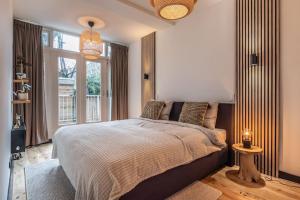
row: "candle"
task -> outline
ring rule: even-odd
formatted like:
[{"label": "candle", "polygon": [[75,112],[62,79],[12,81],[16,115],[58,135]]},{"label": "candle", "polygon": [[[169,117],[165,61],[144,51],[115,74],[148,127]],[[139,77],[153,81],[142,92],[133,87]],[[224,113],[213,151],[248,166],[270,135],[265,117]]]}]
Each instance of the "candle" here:
[{"label": "candle", "polygon": [[243,133],[242,137],[243,145],[244,148],[251,148],[252,138],[252,134],[250,130],[246,129]]}]

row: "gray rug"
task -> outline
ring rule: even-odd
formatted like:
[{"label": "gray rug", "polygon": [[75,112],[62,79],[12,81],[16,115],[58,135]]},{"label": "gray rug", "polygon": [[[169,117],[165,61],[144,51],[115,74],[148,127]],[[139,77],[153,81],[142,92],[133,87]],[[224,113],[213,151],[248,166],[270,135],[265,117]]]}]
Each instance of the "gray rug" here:
[{"label": "gray rug", "polygon": [[63,169],[59,165],[57,160],[50,160],[44,162],[40,164],[32,165],[25,168],[25,182],[26,186],[27,200],[74,200],[75,195],[75,191],[69,180],[65,174]]},{"label": "gray rug", "polygon": [[[60,167],[57,160],[50,160],[44,162],[40,164],[30,166],[25,168],[26,190],[27,196],[27,200],[74,200],[75,191],[65,174],[61,166]],[[168,200],[217,200],[222,194],[222,192],[198,181],[170,197],[169,196]]]}]

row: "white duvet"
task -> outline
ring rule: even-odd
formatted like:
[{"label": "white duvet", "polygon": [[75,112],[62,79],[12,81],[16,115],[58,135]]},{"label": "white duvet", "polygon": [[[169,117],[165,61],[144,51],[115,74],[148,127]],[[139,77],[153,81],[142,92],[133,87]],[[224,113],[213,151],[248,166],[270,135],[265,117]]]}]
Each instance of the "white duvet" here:
[{"label": "white duvet", "polygon": [[183,123],[157,120],[139,119],[128,120],[71,126],[60,128],[56,133],[53,141],[54,145],[53,154],[53,158],[58,158],[67,176],[76,190],[75,200],[96,200],[117,199],[134,188],[139,183],[148,178],[162,173],[172,168],[189,163],[196,159],[206,156],[221,149],[217,145],[221,146],[226,144],[219,141],[214,132],[199,126],[185,124]]}]

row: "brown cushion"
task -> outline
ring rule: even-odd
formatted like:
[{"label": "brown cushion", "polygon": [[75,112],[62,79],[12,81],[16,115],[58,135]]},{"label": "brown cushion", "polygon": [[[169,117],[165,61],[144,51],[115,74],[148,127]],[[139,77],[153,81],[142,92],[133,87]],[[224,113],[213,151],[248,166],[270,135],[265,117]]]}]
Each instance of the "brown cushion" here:
[{"label": "brown cushion", "polygon": [[215,129],[217,119],[218,111],[218,105],[220,104],[216,103],[209,103],[209,104],[206,114],[205,113],[204,127],[211,129]]},{"label": "brown cushion", "polygon": [[160,101],[149,101],[145,106],[143,112],[141,116],[142,118],[146,118],[156,120],[158,120],[160,116],[161,112],[164,107],[165,103]]},{"label": "brown cushion", "polygon": [[208,103],[192,102],[187,102],[183,105],[179,120],[180,122],[198,125],[203,126],[204,124],[204,118],[208,107]]},{"label": "brown cushion", "polygon": [[160,115],[159,119],[162,120],[169,120],[170,113],[172,108],[173,102],[165,102],[164,108],[163,109]]}]

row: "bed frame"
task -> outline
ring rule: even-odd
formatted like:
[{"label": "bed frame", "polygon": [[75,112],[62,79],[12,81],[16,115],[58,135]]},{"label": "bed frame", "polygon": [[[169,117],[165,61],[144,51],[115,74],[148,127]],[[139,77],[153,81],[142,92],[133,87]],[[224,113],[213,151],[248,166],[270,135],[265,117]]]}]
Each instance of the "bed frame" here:
[{"label": "bed frame", "polygon": [[[234,132],[234,125],[235,115],[234,104],[227,104],[219,104],[219,108],[217,122],[216,127],[219,128],[225,129],[227,134],[227,147],[221,150],[222,151],[215,152],[205,157],[196,160],[191,163],[171,169],[163,173],[156,176],[150,178],[144,181],[139,184],[132,190],[124,195],[119,199],[124,200],[162,200],[181,190],[183,188],[189,185],[197,180],[201,180],[207,176],[211,173],[227,165],[231,166],[233,165],[234,157],[233,151],[231,147],[233,142]],[[170,116],[170,120],[174,121],[178,121],[181,110],[184,102],[174,102]]]}]

